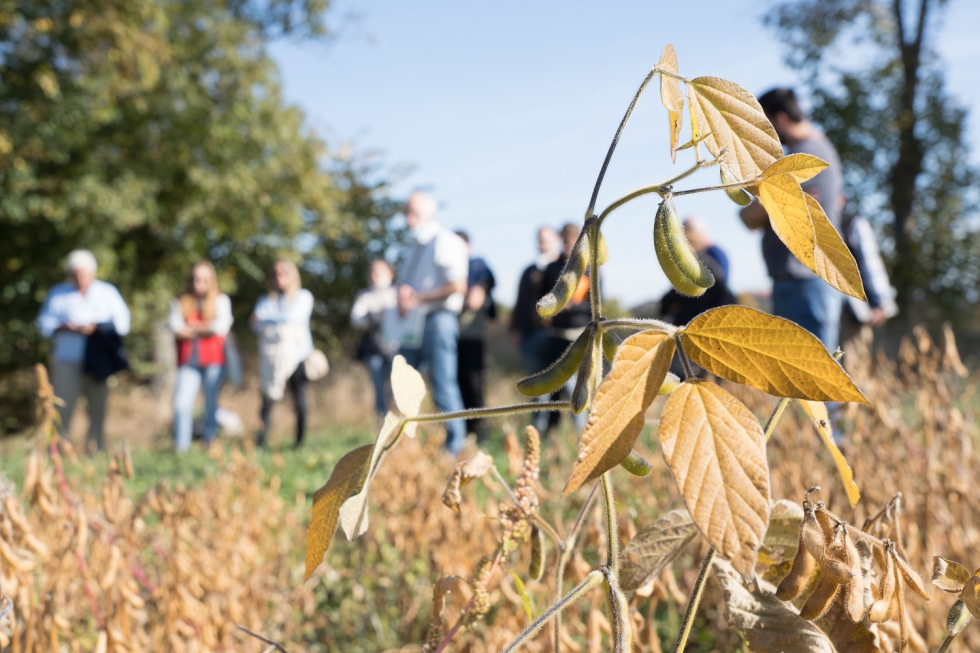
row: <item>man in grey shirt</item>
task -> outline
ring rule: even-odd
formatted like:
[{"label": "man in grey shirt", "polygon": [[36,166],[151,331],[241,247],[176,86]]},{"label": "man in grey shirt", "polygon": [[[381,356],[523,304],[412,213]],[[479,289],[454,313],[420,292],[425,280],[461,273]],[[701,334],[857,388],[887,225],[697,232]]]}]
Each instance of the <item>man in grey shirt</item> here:
[{"label": "man in grey shirt", "polygon": [[[792,255],[773,230],[764,207],[757,200],[740,211],[740,217],[749,229],[763,229],[762,249],[768,272],[773,282],[772,298],[774,314],[792,321],[811,332],[831,351],[837,349],[842,305],[842,295],[818,277]],[[829,167],[802,185],[803,190],[815,198],[822,206],[829,220],[839,232],[841,213],[844,203],[841,165],[837,152],[827,138],[806,117],[801,110],[794,92],[791,88],[776,88],[760,96],[759,102],[788,153],[806,153],[820,158],[829,163]]]}]

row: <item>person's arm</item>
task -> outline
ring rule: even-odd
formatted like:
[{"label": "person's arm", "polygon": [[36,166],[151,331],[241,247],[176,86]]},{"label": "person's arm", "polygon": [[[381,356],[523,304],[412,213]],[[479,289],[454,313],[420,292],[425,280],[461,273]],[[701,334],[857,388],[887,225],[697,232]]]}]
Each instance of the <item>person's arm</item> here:
[{"label": "person's arm", "polygon": [[309,290],[301,289],[297,293],[287,311],[284,321],[293,322],[304,325],[308,324],[312,316],[314,305],[314,299],[312,294]]},{"label": "person's arm", "polygon": [[350,318],[350,322],[353,327],[362,330],[366,330],[370,329],[373,323],[370,307],[371,292],[367,291],[362,291],[356,297],[351,310]]},{"label": "person's arm", "polygon": [[480,284],[476,284],[469,288],[466,296],[465,305],[467,309],[475,312],[482,309],[487,299],[487,292],[484,286]]},{"label": "person's arm", "polygon": [[740,218],[748,229],[753,230],[763,229],[768,225],[769,221],[768,215],[765,209],[759,201],[755,200],[750,204],[741,209],[739,213]]},{"label": "person's arm", "polygon": [[215,313],[215,317],[210,323],[209,329],[211,334],[222,336],[226,336],[230,330],[234,320],[231,308],[230,298],[224,294],[219,294],[216,299]]},{"label": "person's arm", "polygon": [[178,339],[189,339],[195,336],[193,329],[187,325],[182,313],[181,303],[179,299],[174,299],[171,303],[170,311],[168,321],[168,326]]}]

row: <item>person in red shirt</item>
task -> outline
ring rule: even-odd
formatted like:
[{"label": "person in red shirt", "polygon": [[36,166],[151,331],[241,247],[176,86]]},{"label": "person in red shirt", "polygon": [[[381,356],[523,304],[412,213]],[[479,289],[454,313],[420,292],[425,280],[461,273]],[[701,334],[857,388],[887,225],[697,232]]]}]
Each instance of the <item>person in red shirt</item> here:
[{"label": "person in red shirt", "polygon": [[219,291],[214,267],[210,262],[200,261],[194,265],[188,280],[186,292],[172,302],[169,323],[176,339],[178,369],[173,401],[175,446],[179,452],[190,448],[193,426],[193,412],[200,389],[204,388],[204,442],[209,445],[217,433],[217,401],[225,359],[225,339],[233,322],[230,299]]}]

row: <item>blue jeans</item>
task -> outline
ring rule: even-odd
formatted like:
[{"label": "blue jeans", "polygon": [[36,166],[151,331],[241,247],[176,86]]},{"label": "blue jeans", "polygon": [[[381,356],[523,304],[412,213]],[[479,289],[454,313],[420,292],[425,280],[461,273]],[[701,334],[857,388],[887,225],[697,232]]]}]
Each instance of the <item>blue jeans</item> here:
[{"label": "blue jeans", "polygon": [[204,443],[210,443],[214,438],[217,431],[216,413],[218,396],[221,384],[223,365],[213,365],[202,367],[185,365],[178,368],[173,401],[175,445],[178,451],[185,451],[190,447],[193,427],[193,413],[198,393],[203,383],[205,404],[204,411],[205,422],[204,435]]},{"label": "blue jeans", "polygon": [[372,354],[366,358],[364,362],[370,375],[375,391],[375,406],[377,414],[383,419],[387,411],[388,395],[388,391],[387,387],[391,371],[391,359],[379,354]]},{"label": "blue jeans", "polygon": [[[408,364],[422,371],[427,368],[432,389],[434,403],[441,412],[454,412],[463,410],[464,406],[457,379],[458,357],[457,351],[459,327],[457,314],[449,311],[435,311],[426,316],[422,345],[420,349],[401,349],[400,353],[404,356]],[[465,438],[465,422],[461,419],[446,421],[446,437],[445,448],[455,456],[462,448]]]},{"label": "blue jeans", "polygon": [[838,345],[841,312],[843,304],[843,296],[819,278],[793,279],[774,282],[772,294],[773,304],[773,314],[794,322],[816,336],[830,352],[834,352]]}]

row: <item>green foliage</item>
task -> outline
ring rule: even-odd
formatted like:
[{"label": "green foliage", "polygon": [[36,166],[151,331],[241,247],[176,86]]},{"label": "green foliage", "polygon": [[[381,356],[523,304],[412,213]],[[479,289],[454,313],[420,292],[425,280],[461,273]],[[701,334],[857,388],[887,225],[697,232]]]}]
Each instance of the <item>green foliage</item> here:
[{"label": "green foliage", "polygon": [[[779,3],[766,20],[787,46],[786,63],[802,71],[813,103],[812,118],[821,125],[841,156],[850,207],[871,220],[887,238],[890,269],[907,322],[944,318],[962,326],[971,324],[971,311],[980,301],[976,290],[980,277],[975,261],[980,252],[980,234],[975,219],[978,203],[976,188],[978,170],[970,161],[970,149],[965,139],[967,111],[946,89],[944,68],[932,45],[937,41],[938,14],[942,0],[914,0],[910,2],[875,0],[807,0]],[[847,52],[861,51],[861,56],[836,57],[846,43]]]}]

